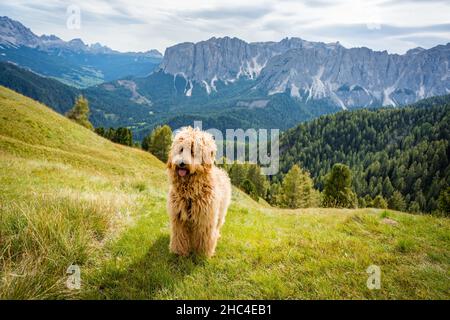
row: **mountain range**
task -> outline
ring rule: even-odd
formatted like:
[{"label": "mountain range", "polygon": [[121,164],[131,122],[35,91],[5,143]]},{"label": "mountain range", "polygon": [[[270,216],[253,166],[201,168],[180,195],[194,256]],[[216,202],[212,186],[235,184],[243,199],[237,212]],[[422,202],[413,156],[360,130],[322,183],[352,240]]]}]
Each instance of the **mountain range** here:
[{"label": "mountain range", "polygon": [[[142,53],[121,53],[98,44],[86,45],[79,38],[66,42],[54,36],[37,36],[17,21],[2,16],[0,20],[0,60],[11,62],[42,77],[50,77],[79,88],[75,92],[71,86],[64,89],[68,95],[83,94],[89,98],[92,114],[91,119],[95,126],[127,126],[132,128],[136,138],[140,139],[156,125],[166,123],[175,128],[201,120],[205,127],[213,127],[223,130],[227,128],[278,128],[284,130],[320,115],[348,109],[404,105],[429,97],[450,93],[450,43],[429,49],[415,48],[402,55],[376,51],[366,48],[346,48],[339,43],[312,42],[297,38],[286,38],[278,42],[246,42],[237,38],[214,38],[196,43],[186,42],[167,48],[164,57],[154,50]],[[8,77],[15,79],[16,90],[26,95],[30,84],[17,68],[3,67],[2,72],[8,71]],[[42,79],[33,82],[33,86],[52,85]],[[66,111],[71,105],[57,106],[49,105]],[[3,81],[3,85],[8,86],[8,81]]]},{"label": "mountain range", "polygon": [[19,22],[6,17],[0,17],[0,61],[9,61],[47,77],[51,77],[70,85],[82,88],[128,76],[144,76],[150,74],[160,62],[163,56],[156,50],[150,50],[146,52],[132,52],[122,53],[111,49],[98,43],[87,45],[80,39],[65,41],[54,35],[44,35],[38,36]]},{"label": "mountain range", "polygon": [[398,106],[413,102],[428,97],[450,93],[450,43],[426,50],[422,48],[413,49],[402,55],[374,51],[367,48],[346,48],[338,43],[309,42],[298,38],[287,38],[277,42],[266,42],[248,43],[236,38],[212,38],[198,43],[182,43],[167,49],[160,68],[166,73],[184,77],[187,83],[185,91],[185,96],[191,96],[194,85],[200,86],[209,94],[217,90],[218,81],[227,85],[243,78],[254,81],[253,89],[260,89],[268,96],[285,93],[304,102],[323,99],[343,109],[358,107]]}]

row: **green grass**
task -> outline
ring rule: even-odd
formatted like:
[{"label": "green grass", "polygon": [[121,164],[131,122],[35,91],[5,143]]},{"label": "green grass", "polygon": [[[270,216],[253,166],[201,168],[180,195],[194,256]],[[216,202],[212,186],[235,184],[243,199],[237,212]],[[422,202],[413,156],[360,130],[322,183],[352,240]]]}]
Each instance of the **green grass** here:
[{"label": "green grass", "polygon": [[[88,299],[271,299],[410,299],[450,299],[450,221],[444,218],[373,209],[320,209],[286,210],[271,208],[265,202],[257,203],[236,189],[218,247],[216,256],[208,260],[197,257],[181,258],[168,253],[169,232],[165,201],[168,187],[163,164],[148,153],[114,144],[71,122],[38,103],[0,87],[0,298],[29,299],[81,298]],[[81,290],[66,289],[67,269],[72,263],[81,266]],[[369,290],[366,286],[367,277],[366,268],[377,264],[381,269],[381,290]],[[394,220],[397,224],[385,223],[386,218]]]}]

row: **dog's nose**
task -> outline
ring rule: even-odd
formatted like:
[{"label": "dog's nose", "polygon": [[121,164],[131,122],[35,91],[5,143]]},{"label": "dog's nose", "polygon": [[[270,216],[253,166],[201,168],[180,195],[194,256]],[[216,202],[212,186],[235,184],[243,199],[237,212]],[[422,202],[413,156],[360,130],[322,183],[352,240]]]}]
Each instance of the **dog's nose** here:
[{"label": "dog's nose", "polygon": [[179,165],[179,167],[183,168],[184,166],[185,168],[185,163],[183,162],[182,161]]}]

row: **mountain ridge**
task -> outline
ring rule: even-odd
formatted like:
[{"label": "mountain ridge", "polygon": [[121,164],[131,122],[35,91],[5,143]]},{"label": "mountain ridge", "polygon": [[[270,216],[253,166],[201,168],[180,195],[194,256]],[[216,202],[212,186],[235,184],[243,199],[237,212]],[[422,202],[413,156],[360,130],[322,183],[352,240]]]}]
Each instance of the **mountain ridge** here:
[{"label": "mountain ridge", "polygon": [[29,97],[46,105],[61,114],[65,114],[74,104],[77,96],[82,92],[76,88],[67,85],[55,79],[49,78],[45,78],[29,70],[27,70],[9,62],[0,62],[0,84],[25,96]]},{"label": "mountain ridge", "polygon": [[163,55],[157,50],[153,49],[143,52],[121,52],[112,49],[97,42],[89,45],[84,43],[82,39],[76,38],[66,41],[53,34],[49,35],[44,34],[40,36],[36,35],[32,30],[21,23],[6,16],[0,16],[0,45],[36,47],[43,49],[66,49],[75,51],[89,51],[92,53],[108,53],[125,54],[148,55],[153,57],[162,58]]},{"label": "mountain ridge", "polygon": [[339,42],[333,43],[312,42],[297,38],[286,38],[278,42],[246,42],[240,39],[227,37],[213,38],[195,43],[186,42],[167,48],[159,69],[174,76],[182,76],[186,81],[185,95],[189,98],[195,85],[202,87],[208,95],[217,91],[217,83],[222,82],[227,85],[242,77],[255,81],[255,88],[261,89],[268,95],[284,93],[307,102],[312,99],[328,99],[330,103],[342,108],[382,106],[390,105],[395,106],[414,102],[420,99],[436,95],[446,94],[450,92],[450,43],[427,49],[415,48],[402,55],[390,54],[386,51],[374,51],[366,47],[345,49]]},{"label": "mountain ridge", "polygon": [[47,77],[53,77],[64,83],[80,88],[85,88],[97,84],[130,76],[145,76],[151,73],[160,63],[162,56],[157,50],[150,50],[146,52],[118,52],[98,43],[87,45],[80,39],[73,39],[67,42],[54,35],[46,35],[38,36],[29,29],[19,22],[4,16],[0,18],[0,61],[7,61],[12,62]]}]

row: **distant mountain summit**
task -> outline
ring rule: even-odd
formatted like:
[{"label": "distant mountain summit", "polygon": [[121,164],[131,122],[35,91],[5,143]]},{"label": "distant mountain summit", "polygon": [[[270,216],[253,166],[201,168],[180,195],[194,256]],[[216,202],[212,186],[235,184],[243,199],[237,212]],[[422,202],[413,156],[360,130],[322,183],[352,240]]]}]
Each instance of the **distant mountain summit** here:
[{"label": "distant mountain summit", "polygon": [[277,42],[264,42],[248,43],[237,38],[214,38],[196,43],[183,43],[167,48],[161,67],[162,72],[182,77],[186,79],[185,95],[190,96],[194,86],[200,86],[209,94],[216,92],[218,83],[230,84],[242,78],[254,81],[254,89],[260,89],[269,96],[277,94],[287,94],[293,98],[299,99],[307,103],[312,100],[325,100],[329,103],[344,109],[356,107],[396,106],[414,102],[420,99],[450,93],[450,43],[429,49],[418,48],[412,49],[403,55],[374,51],[367,48],[344,48],[339,42],[333,43],[310,42],[299,38],[287,38]]},{"label": "distant mountain summit", "polygon": [[11,46],[19,46],[36,47],[39,45],[40,41],[39,37],[34,34],[30,29],[25,27],[19,22],[11,19],[3,15],[0,19],[0,45]]},{"label": "distant mountain summit", "polygon": [[54,35],[37,35],[19,22],[4,16],[0,18],[0,61],[9,61],[31,70],[39,74],[55,78],[67,84],[79,87],[85,87],[129,76],[146,76],[152,72],[162,59],[161,53],[154,49],[146,52],[119,52],[97,43],[89,45],[84,43],[81,39],[73,39],[69,41],[65,41]]},{"label": "distant mountain summit", "polygon": [[161,68],[164,72],[172,74],[185,76],[189,80],[197,81],[205,88],[207,92],[216,91],[215,82],[220,80],[226,83],[232,83],[241,78],[256,79],[267,64],[270,59],[287,51],[294,48],[313,45],[309,42],[298,38],[285,39],[279,42],[266,42],[248,43],[240,39],[227,37],[221,38],[214,38],[196,43],[181,43],[166,49]]},{"label": "distant mountain summit", "polygon": [[[0,45],[9,46],[23,46],[33,48],[38,48],[42,50],[47,50],[62,49],[77,52],[84,52],[98,54],[125,54],[118,51],[113,50],[106,46],[104,46],[99,43],[88,45],[78,38],[73,39],[69,41],[65,41],[54,35],[44,35],[38,36],[31,31],[31,30],[20,23],[6,16],[0,17]],[[148,57],[163,58],[162,54],[157,49],[153,49],[146,52],[128,52],[127,54],[143,55]]]}]

